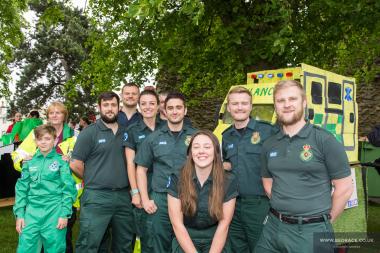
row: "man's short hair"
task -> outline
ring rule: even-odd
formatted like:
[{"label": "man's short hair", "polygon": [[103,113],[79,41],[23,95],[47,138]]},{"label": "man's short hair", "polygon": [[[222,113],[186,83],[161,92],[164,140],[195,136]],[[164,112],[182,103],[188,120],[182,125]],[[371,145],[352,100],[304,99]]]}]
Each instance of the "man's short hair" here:
[{"label": "man's short hair", "polygon": [[66,122],[68,118],[68,112],[67,108],[62,102],[58,101],[53,101],[48,107],[46,113],[48,117],[49,114],[51,110],[52,112],[53,108],[59,108],[59,109],[64,115],[64,121]]},{"label": "man's short hair", "polygon": [[185,97],[182,93],[178,92],[172,92],[168,94],[165,100],[165,109],[166,107],[166,106],[169,100],[174,99],[178,99],[182,100],[182,101],[184,105],[185,108],[186,106],[186,101]]},{"label": "man's short hair", "polygon": [[128,82],[130,83],[125,83],[122,88],[121,91],[123,94],[124,88],[129,87],[136,87],[139,93],[140,89],[140,86],[133,82]]},{"label": "man's short hair", "polygon": [[306,99],[306,94],[304,89],[302,85],[298,81],[294,80],[281,80],[283,81],[279,81],[274,87],[273,94],[273,100],[275,103],[275,97],[278,91],[285,88],[292,87],[296,87],[301,91],[301,95],[304,100]]},{"label": "man's short hair", "polygon": [[142,96],[147,95],[151,95],[155,97],[157,101],[157,104],[159,104],[159,98],[156,92],[153,90],[147,89],[149,90],[145,90],[141,92],[139,97],[138,102],[140,105],[140,100]]},{"label": "man's short hair", "polygon": [[57,133],[56,135],[56,130],[52,125],[48,124],[44,124],[39,126],[34,129],[34,133],[35,139],[40,139],[43,135],[48,134],[52,136],[55,140]]},{"label": "man's short hair", "polygon": [[229,96],[232,94],[247,94],[251,99],[252,101],[252,95],[250,91],[246,88],[241,86],[237,86],[233,88],[232,88],[229,92],[227,96],[227,103],[229,103]]},{"label": "man's short hair", "polygon": [[29,113],[30,117],[39,118],[40,116],[39,112],[37,110],[33,110]]},{"label": "man's short hair", "polygon": [[111,100],[114,98],[116,98],[118,106],[119,106],[120,100],[119,96],[114,92],[110,91],[106,91],[108,92],[104,92],[99,95],[98,100],[98,105],[100,106],[102,101],[106,101]]}]

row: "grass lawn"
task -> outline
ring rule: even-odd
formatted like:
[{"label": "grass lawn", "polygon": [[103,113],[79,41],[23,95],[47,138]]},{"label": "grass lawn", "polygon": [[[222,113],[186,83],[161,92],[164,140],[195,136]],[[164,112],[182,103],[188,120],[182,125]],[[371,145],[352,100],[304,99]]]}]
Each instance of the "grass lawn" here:
[{"label": "grass lawn", "polygon": [[[14,253],[17,246],[18,235],[15,229],[15,221],[14,217],[12,213],[12,207],[5,207],[0,209],[0,240],[1,244],[0,249],[0,253]],[[368,232],[377,232],[377,240],[380,241],[380,204],[370,203],[368,210]],[[363,249],[357,251],[354,249],[350,250],[350,252],[378,252],[378,248],[371,250],[372,246],[368,245],[369,247],[368,251]],[[74,228],[74,242],[76,238],[78,233],[78,221]]]}]

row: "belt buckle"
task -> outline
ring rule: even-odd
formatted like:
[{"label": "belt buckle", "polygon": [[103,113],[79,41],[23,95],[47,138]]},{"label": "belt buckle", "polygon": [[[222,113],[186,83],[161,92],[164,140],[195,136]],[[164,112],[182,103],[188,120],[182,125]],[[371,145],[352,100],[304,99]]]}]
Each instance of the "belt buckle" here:
[{"label": "belt buckle", "polygon": [[279,217],[278,217],[281,222],[283,222],[282,218],[282,214],[280,213],[279,212]]}]

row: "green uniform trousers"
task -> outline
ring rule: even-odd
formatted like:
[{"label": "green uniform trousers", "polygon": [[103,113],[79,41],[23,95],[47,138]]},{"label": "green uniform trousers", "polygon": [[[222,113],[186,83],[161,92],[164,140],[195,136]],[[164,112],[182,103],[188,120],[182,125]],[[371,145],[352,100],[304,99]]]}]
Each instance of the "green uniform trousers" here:
[{"label": "green uniform trousers", "polygon": [[[215,232],[217,227],[217,225],[204,229],[202,229],[186,228],[194,245],[195,246],[198,253],[208,253],[210,250]],[[174,238],[172,244],[172,253],[185,253],[182,249],[178,242],[176,238]],[[231,251],[229,243],[227,237],[226,243],[222,252],[223,253],[230,253]]]},{"label": "green uniform trousers", "polygon": [[147,214],[143,208],[139,209],[134,207],[133,211],[134,215],[134,222],[136,227],[135,230],[140,239],[141,249],[141,253],[150,253],[154,252],[153,248],[153,244],[151,238],[150,239],[151,227],[151,219],[147,219],[149,218],[149,214]]},{"label": "green uniform trousers", "polygon": [[263,223],[268,213],[269,209],[269,199],[265,196],[260,196],[256,196],[238,197],[236,203],[235,211],[229,230],[229,237],[231,242],[231,246],[232,252],[237,253],[252,253],[260,237],[263,227]]},{"label": "green uniform trousers", "polygon": [[114,190],[103,189],[99,190],[85,188],[84,192],[81,199],[80,226],[79,236],[76,245],[76,253],[87,253],[98,252],[102,239],[109,224],[111,225],[112,236],[112,252],[117,253],[129,253],[132,251],[133,231],[133,217],[131,199],[127,188]]},{"label": "green uniform trousers", "polygon": [[20,235],[17,251],[19,253],[36,253],[40,252],[43,244],[44,252],[49,253],[64,253],[66,248],[66,229],[58,229],[56,228],[61,211],[61,196],[57,199],[53,200],[46,200],[42,201],[36,200],[37,203],[31,202],[27,205],[24,219],[25,221],[25,226]]},{"label": "green uniform trousers", "polygon": [[289,224],[282,222],[276,217],[270,213],[264,226],[263,232],[255,249],[255,253],[333,253],[335,245],[332,225],[326,216],[324,222],[305,224]]},{"label": "green uniform trousers", "polygon": [[153,214],[148,216],[148,226],[151,226],[151,230],[150,235],[152,242],[152,246],[154,250],[153,253],[166,253],[171,252],[171,246],[174,235],[171,223],[169,217],[168,212],[167,197],[167,193],[161,193],[153,191],[151,197],[154,201],[157,207],[157,211]]}]

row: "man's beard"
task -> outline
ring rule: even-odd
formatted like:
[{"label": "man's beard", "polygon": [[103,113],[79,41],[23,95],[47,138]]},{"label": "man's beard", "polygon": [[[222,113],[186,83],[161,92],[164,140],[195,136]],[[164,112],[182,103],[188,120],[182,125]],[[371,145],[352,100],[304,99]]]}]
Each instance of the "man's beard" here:
[{"label": "man's beard", "polygon": [[108,117],[104,114],[100,113],[100,118],[101,116],[102,121],[108,124],[111,124],[117,122],[117,113],[114,117],[110,118]]},{"label": "man's beard", "polygon": [[304,118],[303,109],[302,109],[298,111],[295,111],[294,116],[289,119],[285,119],[279,115],[278,116],[278,121],[281,125],[286,126],[292,125],[295,124],[300,121]]}]

